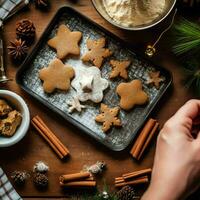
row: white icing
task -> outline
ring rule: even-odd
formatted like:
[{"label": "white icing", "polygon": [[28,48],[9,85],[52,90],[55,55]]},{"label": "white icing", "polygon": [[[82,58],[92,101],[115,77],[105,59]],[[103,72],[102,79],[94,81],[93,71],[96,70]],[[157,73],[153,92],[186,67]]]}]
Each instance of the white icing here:
[{"label": "white icing", "polygon": [[69,106],[68,110],[70,114],[71,113],[75,110],[78,110],[76,111],[81,112],[84,107],[85,109],[85,106],[80,104],[80,102],[78,98],[79,97],[72,97],[74,98],[69,101],[67,99],[67,105]]},{"label": "white icing", "polygon": [[[75,72],[75,77],[71,83],[71,86],[76,90],[79,100],[83,102],[89,100],[94,101],[92,102],[98,103],[102,101],[103,97],[103,92],[109,85],[108,81],[105,79],[101,77],[101,71],[96,67],[90,67],[88,68],[81,67],[77,68],[74,68]],[[83,90],[82,85],[85,85],[85,81],[87,83],[89,81],[91,84],[91,92],[86,92]],[[88,78],[88,81],[86,81],[87,80]],[[91,81],[92,79],[92,83]]]},{"label": "white icing", "polygon": [[87,93],[92,91],[92,86],[93,88],[92,83],[93,85],[93,80],[94,76],[92,75],[88,75],[87,77],[85,76],[83,77],[80,83],[83,91]]}]

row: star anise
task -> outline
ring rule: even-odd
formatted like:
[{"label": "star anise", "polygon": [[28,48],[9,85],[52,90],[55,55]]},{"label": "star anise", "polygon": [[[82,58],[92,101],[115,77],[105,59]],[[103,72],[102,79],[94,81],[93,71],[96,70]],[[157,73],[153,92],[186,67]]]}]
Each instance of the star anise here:
[{"label": "star anise", "polygon": [[49,1],[47,0],[35,0],[35,4],[36,8],[43,9],[45,9],[49,7]]},{"label": "star anise", "polygon": [[28,49],[27,45],[24,43],[26,42],[20,39],[16,39],[13,43],[11,40],[10,44],[11,45],[7,47],[9,51],[9,55],[11,55],[11,57],[15,60],[21,60],[26,56]]}]

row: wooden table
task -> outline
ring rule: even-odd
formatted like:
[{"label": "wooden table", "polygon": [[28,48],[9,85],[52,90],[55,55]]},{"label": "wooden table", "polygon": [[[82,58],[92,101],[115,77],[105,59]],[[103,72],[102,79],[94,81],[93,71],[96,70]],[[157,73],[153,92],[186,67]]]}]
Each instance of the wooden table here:
[{"label": "wooden table", "polygon": [[[36,134],[36,132],[31,126],[26,136],[20,143],[10,148],[0,149],[0,161],[1,165],[8,176],[15,170],[27,170],[31,172],[33,166],[36,161],[42,160],[48,163],[50,167],[49,177],[50,183],[48,190],[42,192],[37,190],[33,185],[30,178],[25,187],[16,189],[23,197],[37,198],[44,197],[52,197],[55,199],[61,197],[68,197],[60,188],[58,182],[58,178],[60,174],[77,172],[81,170],[84,165],[94,163],[102,160],[106,162],[108,167],[103,176],[98,178],[98,185],[101,190],[104,180],[114,191],[113,182],[114,178],[126,172],[137,170],[152,166],[155,147],[153,143],[141,162],[136,162],[130,157],[128,149],[121,153],[113,152],[109,150],[84,134],[59,117],[54,114],[19,88],[15,81],[15,75],[18,68],[11,61],[6,51],[6,57],[7,75],[14,80],[6,85],[1,85],[1,89],[7,89],[16,92],[24,98],[30,108],[31,116],[38,114],[48,123],[50,127],[70,150],[71,154],[71,158],[65,162],[61,162],[51,149],[46,144],[40,136]],[[152,42],[157,38],[158,34],[165,26],[167,21],[153,29],[147,31],[131,32],[119,30],[108,23],[103,19],[99,15],[93,7],[91,1],[86,0],[72,1],[65,0],[61,1],[51,1],[52,6],[49,12],[43,12],[36,10],[32,4],[28,9],[13,17],[6,23],[4,27],[5,42],[7,46],[9,41],[15,39],[15,23],[19,20],[26,18],[31,19],[34,23],[36,27],[38,39],[57,10],[61,7],[68,4],[72,6],[90,18],[130,43],[138,52],[142,53],[147,43]],[[157,55],[153,58],[154,62],[163,66],[171,71],[174,79],[173,81],[174,85],[160,102],[153,114],[159,121],[161,125],[181,106],[192,97],[182,84],[182,77],[180,68],[174,59],[170,51],[169,41],[169,34],[160,43],[157,49]]]}]

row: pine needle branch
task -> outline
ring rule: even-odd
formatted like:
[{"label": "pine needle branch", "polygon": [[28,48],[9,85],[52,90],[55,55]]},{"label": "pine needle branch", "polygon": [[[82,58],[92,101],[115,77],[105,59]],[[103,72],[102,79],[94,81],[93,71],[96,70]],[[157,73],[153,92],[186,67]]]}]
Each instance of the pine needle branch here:
[{"label": "pine needle branch", "polygon": [[196,96],[200,97],[200,63],[195,59],[191,59],[193,60],[187,61],[187,62],[183,64],[183,71],[185,75],[185,77],[186,77],[184,81],[185,83],[186,88],[192,89]]},{"label": "pine needle branch", "polygon": [[176,43],[173,47],[172,49],[173,51],[176,55],[180,55],[193,51],[194,53],[200,50],[200,25],[196,23],[191,22],[185,19],[182,19],[180,23],[176,25],[175,26],[175,31]]}]

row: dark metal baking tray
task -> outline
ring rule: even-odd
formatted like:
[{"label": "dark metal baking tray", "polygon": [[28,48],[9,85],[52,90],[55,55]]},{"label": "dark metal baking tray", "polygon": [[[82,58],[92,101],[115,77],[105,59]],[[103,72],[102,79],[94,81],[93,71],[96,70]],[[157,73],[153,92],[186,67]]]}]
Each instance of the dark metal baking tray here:
[{"label": "dark metal baking tray", "polygon": [[[71,123],[106,146],[115,151],[120,151],[125,149],[135,137],[143,124],[148,117],[158,101],[163,95],[172,82],[172,78],[170,72],[163,68],[155,65],[137,55],[119,38],[106,30],[86,17],[69,7],[61,7],[58,11],[35,46],[18,71],[16,77],[17,83],[28,93],[37,99],[53,111],[64,117],[67,121]],[[133,79],[139,79],[143,82],[144,90],[148,93],[150,100],[148,104],[144,106],[138,106],[127,112],[121,110],[119,115],[123,125],[122,129],[113,127],[109,133],[104,134],[101,129],[101,124],[96,123],[94,119],[99,112],[99,108],[100,104],[96,104],[89,102],[84,103],[88,107],[81,113],[75,113],[69,114],[67,110],[66,99],[69,99],[75,92],[72,88],[69,92],[57,91],[52,94],[48,94],[44,93],[41,80],[38,77],[38,71],[43,67],[48,65],[50,61],[56,57],[56,52],[47,45],[47,41],[55,35],[57,29],[60,24],[65,24],[73,31],[80,31],[83,33],[83,37],[80,43],[81,53],[81,57],[87,50],[86,45],[86,41],[88,38],[95,39],[102,37],[106,38],[108,48],[113,51],[112,57],[106,60],[102,67],[102,77],[106,78],[110,82],[110,87],[105,92],[103,102],[111,107],[118,106],[119,104],[119,98],[115,91],[117,85],[124,80],[120,78],[112,81],[108,79],[111,68],[109,65],[109,59],[126,59],[131,60],[132,64],[129,68],[129,81]],[[158,90],[154,87],[150,87],[144,83],[146,83],[148,76],[148,71],[152,70],[159,70],[164,78],[165,76],[165,81]],[[83,64],[79,57],[73,57],[75,56],[66,58],[63,62],[75,67],[78,67]]]}]

